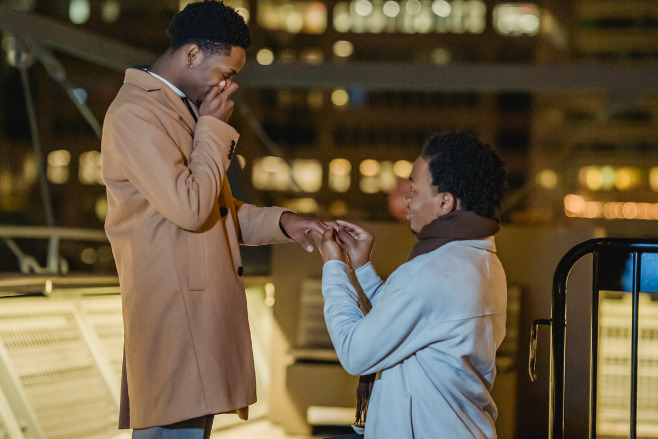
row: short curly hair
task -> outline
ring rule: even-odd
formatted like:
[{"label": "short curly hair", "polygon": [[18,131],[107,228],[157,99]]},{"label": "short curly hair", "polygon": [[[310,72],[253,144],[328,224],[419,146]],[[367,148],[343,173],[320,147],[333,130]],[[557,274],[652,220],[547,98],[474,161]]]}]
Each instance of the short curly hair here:
[{"label": "short curly hair", "polygon": [[196,44],[203,52],[224,55],[229,55],[232,47],[237,46],[247,50],[251,44],[249,29],[244,19],[232,8],[219,1],[205,0],[201,2],[189,3],[184,9],[175,14],[166,33],[170,40],[169,49],[176,50],[187,44]]},{"label": "short curly hair", "polygon": [[503,162],[488,144],[484,144],[477,138],[469,133],[457,131],[436,133],[428,139],[423,147],[421,155],[428,163],[433,185],[441,192],[448,192],[458,199],[466,210],[470,210],[480,215],[498,220],[500,205],[506,186],[506,175]]}]

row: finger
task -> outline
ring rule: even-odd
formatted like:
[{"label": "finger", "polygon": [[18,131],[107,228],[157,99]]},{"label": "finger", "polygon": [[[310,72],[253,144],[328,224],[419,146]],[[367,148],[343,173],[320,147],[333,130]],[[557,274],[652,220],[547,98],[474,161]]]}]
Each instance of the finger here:
[{"label": "finger", "polygon": [[219,86],[213,86],[208,92],[205,97],[204,101],[206,100],[210,100],[209,101],[217,97],[221,90]]},{"label": "finger", "polygon": [[316,243],[316,244],[320,242],[323,238],[323,233],[320,233],[315,230],[312,230],[309,232],[311,236]]},{"label": "finger", "polygon": [[[313,246],[309,240],[307,239],[306,235],[303,235],[298,241],[306,251],[311,252],[313,251]],[[316,244],[317,246],[317,242],[316,240]]]},{"label": "finger", "polygon": [[232,82],[226,86],[225,87],[222,92],[222,95],[228,98],[228,97],[236,91],[239,87],[237,83],[236,82]]},{"label": "finger", "polygon": [[355,237],[350,234],[346,229],[342,228],[339,228],[335,230],[338,236],[338,237],[341,241],[342,242],[347,245],[351,244],[355,241]]},{"label": "finger", "polygon": [[357,239],[366,239],[368,232],[364,229],[357,225],[343,220],[336,220],[336,223],[349,232]]},{"label": "finger", "polygon": [[307,226],[307,231],[314,230],[320,232],[318,233],[323,233],[332,228],[328,226],[323,222],[319,220],[315,219],[314,218]]}]

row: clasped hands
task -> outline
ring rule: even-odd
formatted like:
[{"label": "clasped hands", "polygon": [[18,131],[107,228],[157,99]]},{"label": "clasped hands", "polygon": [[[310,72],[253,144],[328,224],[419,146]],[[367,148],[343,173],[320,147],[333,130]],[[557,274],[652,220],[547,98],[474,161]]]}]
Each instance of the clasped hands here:
[{"label": "clasped hands", "polygon": [[374,235],[361,227],[343,220],[325,221],[291,212],[284,212],[281,217],[281,224],[290,237],[300,243],[305,250],[312,251],[313,247],[308,238],[309,233],[313,239],[324,261],[339,260],[349,265],[354,269],[359,268],[369,262],[374,240]]},{"label": "clasped hands", "polygon": [[339,260],[349,265],[355,270],[368,263],[370,259],[372,249],[374,241],[374,235],[361,227],[343,220],[335,220],[337,221],[327,223],[330,227],[322,233],[312,230],[311,234],[325,263],[330,260]]}]

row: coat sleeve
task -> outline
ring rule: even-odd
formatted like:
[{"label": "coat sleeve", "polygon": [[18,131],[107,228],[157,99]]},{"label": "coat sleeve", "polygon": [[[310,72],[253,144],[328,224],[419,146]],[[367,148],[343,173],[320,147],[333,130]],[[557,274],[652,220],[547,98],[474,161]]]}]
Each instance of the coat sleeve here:
[{"label": "coat sleeve", "polygon": [[382,279],[377,274],[370,260],[367,264],[355,270],[355,274],[358,281],[373,306],[379,296],[378,294],[381,290],[383,283]]},{"label": "coat sleeve", "polygon": [[211,116],[203,116],[199,118],[193,138],[193,149],[188,162],[179,147],[150,108],[133,103],[128,103],[114,109],[106,120],[103,135],[103,143],[114,147],[126,176],[136,188],[157,211],[170,221],[183,229],[197,231],[202,229],[216,204],[230,160],[228,156],[231,145],[237,141],[239,135],[231,126]]},{"label": "coat sleeve", "polygon": [[241,243],[247,245],[259,245],[288,242],[293,242],[294,240],[285,236],[280,228],[279,223],[282,213],[290,210],[279,207],[258,207],[235,199],[235,204],[238,217],[239,232]]},{"label": "coat sleeve", "polygon": [[412,296],[398,287],[384,284],[384,291],[379,292],[379,299],[370,312],[365,316],[358,307],[358,295],[349,278],[347,265],[339,261],[328,261],[323,268],[322,290],[325,302],[324,311],[327,327],[339,359],[342,365],[348,373],[355,375],[366,375],[387,368],[405,359],[422,347],[417,345],[417,340],[412,336],[422,316],[422,301],[413,300]]}]

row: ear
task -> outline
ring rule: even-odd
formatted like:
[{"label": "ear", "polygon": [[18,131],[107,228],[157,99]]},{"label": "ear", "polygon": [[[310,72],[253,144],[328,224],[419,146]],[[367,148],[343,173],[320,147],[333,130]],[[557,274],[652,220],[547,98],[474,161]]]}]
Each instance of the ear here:
[{"label": "ear", "polygon": [[440,210],[441,214],[439,215],[444,215],[453,211],[457,209],[458,205],[458,201],[451,193],[447,192],[442,192],[438,194],[439,197],[438,202],[438,206]]},{"label": "ear", "polygon": [[196,66],[202,61],[203,57],[203,53],[199,47],[195,44],[189,44],[185,50],[185,59],[187,67],[188,68],[192,69]]}]

